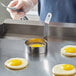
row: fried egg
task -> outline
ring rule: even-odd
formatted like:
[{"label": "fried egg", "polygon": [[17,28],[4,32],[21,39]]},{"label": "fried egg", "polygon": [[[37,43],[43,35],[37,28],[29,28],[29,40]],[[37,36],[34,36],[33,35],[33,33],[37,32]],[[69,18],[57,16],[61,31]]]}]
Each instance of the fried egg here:
[{"label": "fried egg", "polygon": [[55,65],[52,70],[53,74],[56,76],[74,76],[76,72],[75,66],[74,66],[70,64],[57,64],[59,65]]},{"label": "fried egg", "polygon": [[65,47],[61,48],[61,54],[67,56],[73,57],[74,56],[75,58],[76,54],[76,46],[74,45],[66,45],[68,46],[63,46]]},{"label": "fried egg", "polygon": [[28,64],[28,61],[26,59],[22,58],[10,58],[12,59],[8,59],[7,62],[6,60],[4,64],[6,68],[13,70],[20,70],[26,68]]},{"label": "fried egg", "polygon": [[37,43],[35,44],[31,44],[28,46],[33,47],[43,47],[45,45]]}]

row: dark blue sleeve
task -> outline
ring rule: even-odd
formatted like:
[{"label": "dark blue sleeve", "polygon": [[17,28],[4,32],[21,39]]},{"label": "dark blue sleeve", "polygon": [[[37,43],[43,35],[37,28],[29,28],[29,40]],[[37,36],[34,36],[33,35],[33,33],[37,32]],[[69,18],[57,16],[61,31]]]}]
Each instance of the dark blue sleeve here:
[{"label": "dark blue sleeve", "polygon": [[38,13],[40,17],[40,9],[41,7],[40,0],[38,0]]}]

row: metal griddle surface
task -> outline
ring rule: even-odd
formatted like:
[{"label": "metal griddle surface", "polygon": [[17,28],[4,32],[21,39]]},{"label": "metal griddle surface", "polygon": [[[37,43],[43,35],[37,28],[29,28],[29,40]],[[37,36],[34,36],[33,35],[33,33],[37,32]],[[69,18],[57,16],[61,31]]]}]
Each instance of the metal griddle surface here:
[{"label": "metal griddle surface", "polygon": [[[52,69],[54,65],[58,64],[62,64],[66,63],[75,65],[76,67],[76,58],[70,58],[62,57],[60,53],[60,49],[64,46],[69,44],[76,45],[76,42],[74,41],[49,41],[49,47],[47,57],[43,58],[45,57],[40,57],[36,58],[32,57],[31,58],[27,58],[25,55],[25,46],[24,44],[25,40],[14,40],[0,39],[0,76],[52,76]],[[14,57],[24,57],[22,58],[26,57],[26,59],[28,59],[29,63],[28,67],[26,69],[19,71],[15,71],[9,70],[4,67],[4,63],[7,59],[12,58]]]}]

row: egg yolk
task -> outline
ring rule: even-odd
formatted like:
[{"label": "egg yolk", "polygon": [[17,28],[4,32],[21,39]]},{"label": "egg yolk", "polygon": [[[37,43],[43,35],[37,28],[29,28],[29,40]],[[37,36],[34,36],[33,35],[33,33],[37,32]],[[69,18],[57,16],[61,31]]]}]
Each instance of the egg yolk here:
[{"label": "egg yolk", "polygon": [[22,61],[17,59],[12,59],[14,60],[10,60],[8,63],[9,65],[14,66],[18,66],[22,64]]},{"label": "egg yolk", "polygon": [[44,41],[44,39],[36,38],[37,39],[33,39],[29,40],[29,43],[31,43],[34,42],[32,43],[38,42],[43,43]]},{"label": "egg yolk", "polygon": [[74,66],[69,64],[64,64],[61,66],[63,70],[68,70],[66,71],[70,70],[73,70],[74,68]]},{"label": "egg yolk", "polygon": [[72,47],[68,47],[64,49],[66,53],[76,53],[76,48]]},{"label": "egg yolk", "polygon": [[41,47],[45,45],[41,44],[31,44],[28,46],[33,47]]}]

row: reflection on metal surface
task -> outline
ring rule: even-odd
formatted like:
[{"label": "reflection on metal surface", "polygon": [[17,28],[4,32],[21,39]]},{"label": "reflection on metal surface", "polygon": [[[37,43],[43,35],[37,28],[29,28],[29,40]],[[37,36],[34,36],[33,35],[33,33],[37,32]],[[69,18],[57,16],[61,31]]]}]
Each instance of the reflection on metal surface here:
[{"label": "reflection on metal surface", "polygon": [[28,54],[28,51],[26,47],[25,48],[25,57],[28,61],[29,60],[28,56],[29,58]]},{"label": "reflection on metal surface", "polygon": [[48,74],[50,70],[49,68],[49,64],[47,59],[44,59],[43,63],[44,67],[44,69],[45,69]]}]

